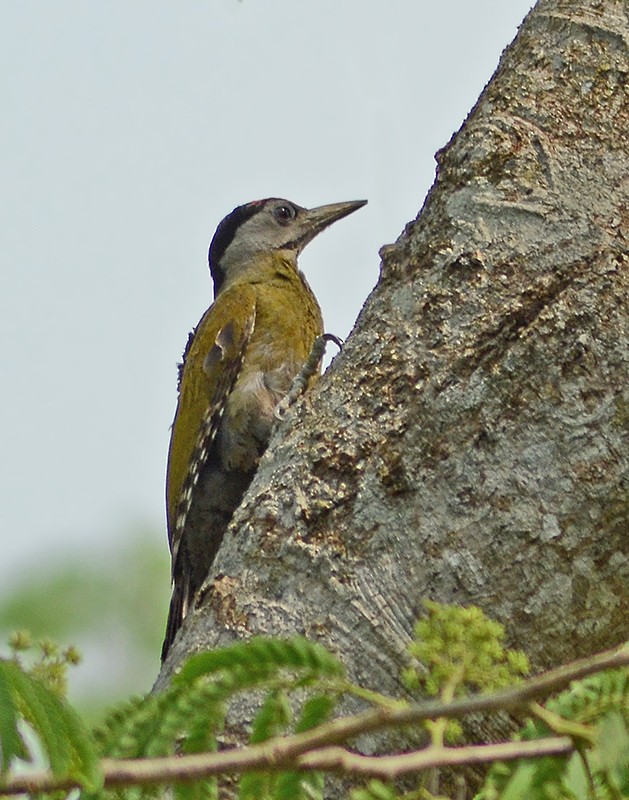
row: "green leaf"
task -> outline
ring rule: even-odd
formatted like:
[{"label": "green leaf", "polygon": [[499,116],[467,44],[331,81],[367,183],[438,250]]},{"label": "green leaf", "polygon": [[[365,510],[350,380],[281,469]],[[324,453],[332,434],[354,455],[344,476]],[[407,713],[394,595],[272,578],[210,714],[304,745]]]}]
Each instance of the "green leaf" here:
[{"label": "green leaf", "polygon": [[[292,711],[285,692],[278,690],[269,693],[253,722],[250,743],[257,744],[284,733],[292,718]],[[239,800],[257,800],[271,796],[275,797],[274,787],[276,783],[277,777],[267,772],[260,771],[243,775],[240,782],[239,795]]]},{"label": "green leaf", "polygon": [[598,759],[601,767],[612,784],[619,790],[626,785],[629,779],[629,734],[623,717],[617,710],[604,715],[599,724],[597,731],[597,743]]},{"label": "green leaf", "polygon": [[144,745],[151,737],[151,732],[155,733],[156,720],[160,719],[164,702],[164,695],[151,695],[144,698],[135,698],[111,712],[97,732],[96,737],[98,742],[100,754],[116,758],[126,758],[141,757],[144,753],[143,749]]},{"label": "green leaf", "polygon": [[281,773],[277,781],[273,796],[273,800],[314,800],[322,797],[324,781],[322,774],[314,772],[307,772],[291,771],[289,772]]},{"label": "green leaf", "polygon": [[588,775],[582,758],[579,753],[574,753],[569,760],[565,771],[563,784],[574,796],[576,800],[591,800],[591,795]]},{"label": "green leaf", "polygon": [[[324,780],[322,773],[312,772],[290,771],[281,774],[277,781],[273,800],[311,800],[322,796]],[[328,719],[336,703],[336,698],[326,695],[318,695],[308,699],[304,704],[299,718],[295,726],[296,733],[308,730],[322,723]]]},{"label": "green leaf", "polygon": [[272,790],[274,783],[274,777],[268,772],[259,771],[257,772],[250,772],[243,775],[240,781],[239,788],[238,800],[267,800],[271,797],[274,797]]},{"label": "green leaf", "polygon": [[537,764],[533,761],[527,760],[519,761],[511,778],[500,796],[502,800],[531,800],[536,796],[533,792],[533,786],[535,777],[537,770]]},{"label": "green leaf", "polygon": [[102,785],[103,779],[91,734],[71,707],[41,683],[20,669],[16,663],[3,661],[4,675],[11,687],[14,703],[21,714],[32,727],[40,740],[52,771],[57,776],[67,776],[73,778],[89,791],[97,791]]},{"label": "green leaf", "polygon": [[289,771],[280,774],[272,800],[314,800],[323,797],[324,778],[321,773],[311,772]]},{"label": "green leaf", "polygon": [[181,748],[183,753],[214,752],[217,748],[217,734],[223,729],[226,711],[226,705],[222,702],[216,702],[212,697],[203,706],[191,704],[191,715],[188,723],[187,734]]},{"label": "green leaf", "polygon": [[281,640],[265,637],[255,637],[246,642],[240,642],[225,648],[196,654],[190,657],[180,672],[173,680],[174,684],[189,683],[204,675],[209,675],[221,670],[231,671],[235,668],[242,669],[253,674],[274,674],[281,669],[307,671],[314,676],[327,675],[339,676],[343,674],[343,668],[340,662],[323,647],[302,637],[293,637],[287,640]]},{"label": "green leaf", "polygon": [[323,723],[329,718],[337,702],[337,698],[329,695],[318,695],[308,699],[304,704],[300,717],[295,727],[295,732],[298,733],[306,731]]},{"label": "green leaf", "polygon": [[25,748],[17,727],[17,715],[12,693],[10,682],[6,674],[6,661],[0,661],[0,749],[2,758],[1,771],[4,775],[7,771],[13,758],[23,755]]},{"label": "green leaf", "polygon": [[218,781],[216,777],[198,780],[193,782],[176,784],[172,787],[175,800],[218,800]]},{"label": "green leaf", "polygon": [[391,787],[379,780],[371,780],[366,787],[352,790],[351,795],[351,800],[399,800],[400,795]]},{"label": "green leaf", "polygon": [[254,720],[250,740],[251,744],[261,743],[272,737],[280,735],[285,732],[292,719],[292,711],[285,692],[279,690],[269,693]]}]

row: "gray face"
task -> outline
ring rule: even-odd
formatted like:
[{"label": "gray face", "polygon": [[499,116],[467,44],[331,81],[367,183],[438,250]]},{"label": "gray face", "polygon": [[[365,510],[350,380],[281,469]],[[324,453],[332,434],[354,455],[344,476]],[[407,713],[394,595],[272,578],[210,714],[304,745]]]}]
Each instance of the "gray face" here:
[{"label": "gray face", "polygon": [[209,252],[210,268],[215,282],[215,291],[219,291],[224,281],[233,278],[247,268],[262,255],[282,251],[295,260],[303,248],[321,231],[337,220],[363,206],[367,201],[357,201],[327,205],[308,210],[284,199],[271,198],[266,200],[253,202],[237,208],[221,222],[214,236]]},{"label": "gray face", "polygon": [[297,254],[301,248],[301,241],[308,226],[304,224],[303,216],[308,214],[306,210],[286,200],[274,199],[263,202],[255,213],[239,226],[231,242],[227,247],[219,264],[227,276],[240,265],[244,265],[256,256],[278,250],[293,251]]}]

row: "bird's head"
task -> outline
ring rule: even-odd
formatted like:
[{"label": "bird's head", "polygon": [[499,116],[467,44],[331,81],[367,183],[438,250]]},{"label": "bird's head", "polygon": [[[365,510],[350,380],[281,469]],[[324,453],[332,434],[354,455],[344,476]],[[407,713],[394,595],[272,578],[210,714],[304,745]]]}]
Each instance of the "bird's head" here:
[{"label": "bird's head", "polygon": [[209,251],[209,265],[214,283],[215,295],[220,291],[224,283],[229,283],[247,270],[252,261],[263,255],[281,251],[296,263],[297,256],[316,235],[333,223],[365,205],[367,200],[338,203],[307,209],[284,199],[270,198],[238,206],[219,225],[212,240]]}]

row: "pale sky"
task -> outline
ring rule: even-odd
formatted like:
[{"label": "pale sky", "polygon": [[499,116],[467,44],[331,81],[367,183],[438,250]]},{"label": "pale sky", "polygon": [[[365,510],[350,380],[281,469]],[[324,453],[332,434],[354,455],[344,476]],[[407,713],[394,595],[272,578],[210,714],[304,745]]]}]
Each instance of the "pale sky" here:
[{"label": "pale sky", "polygon": [[189,332],[212,300],[206,249],[218,222],[236,205],[267,196],[284,197],[305,206],[367,198],[370,205],[328,230],[308,248],[300,263],[321,302],[327,329],[345,338],[379,273],[378,247],[393,241],[418,211],[434,177],[434,154],[460,126],[531,5],[531,0],[390,0],[372,3],[368,0],[108,0],[0,0],[0,157],[2,269],[0,358],[2,363],[0,492],[1,582],[13,582],[28,570],[30,561],[99,549],[103,537],[126,536],[138,523],[154,527],[167,549],[164,521],[164,478],[169,432],[176,401],[176,367]]}]

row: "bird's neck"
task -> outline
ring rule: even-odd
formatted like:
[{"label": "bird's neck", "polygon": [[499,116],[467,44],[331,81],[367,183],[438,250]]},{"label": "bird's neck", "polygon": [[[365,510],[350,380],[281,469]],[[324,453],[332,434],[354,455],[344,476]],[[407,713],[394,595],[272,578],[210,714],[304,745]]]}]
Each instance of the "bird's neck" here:
[{"label": "bird's neck", "polygon": [[225,288],[239,283],[256,284],[268,284],[289,282],[293,283],[302,281],[303,277],[298,268],[296,253],[289,251],[277,250],[270,253],[261,254],[250,259],[244,264],[240,268],[231,280],[227,279],[224,284]]}]

